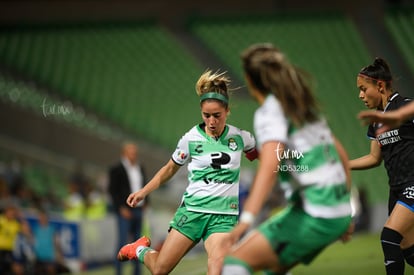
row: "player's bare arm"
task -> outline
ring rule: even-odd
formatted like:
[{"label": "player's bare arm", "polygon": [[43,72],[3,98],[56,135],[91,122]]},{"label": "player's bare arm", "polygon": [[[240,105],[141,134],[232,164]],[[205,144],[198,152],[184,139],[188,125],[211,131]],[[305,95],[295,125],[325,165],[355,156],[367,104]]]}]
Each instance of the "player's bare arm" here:
[{"label": "player's bare arm", "polygon": [[170,159],[154,176],[142,189],[136,192],[129,195],[126,202],[130,207],[134,207],[141,201],[149,194],[153,191],[157,189],[163,184],[169,180],[179,170],[180,166],[175,163]]}]

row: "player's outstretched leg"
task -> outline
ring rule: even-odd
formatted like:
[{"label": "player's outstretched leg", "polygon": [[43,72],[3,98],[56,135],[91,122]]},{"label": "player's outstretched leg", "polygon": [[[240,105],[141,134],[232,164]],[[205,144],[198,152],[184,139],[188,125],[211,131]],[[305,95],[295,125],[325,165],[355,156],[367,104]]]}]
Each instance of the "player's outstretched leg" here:
[{"label": "player's outstretched leg", "polygon": [[140,253],[143,250],[151,245],[151,243],[150,239],[144,236],[132,243],[124,245],[119,251],[117,257],[118,260],[120,261],[137,260]]}]

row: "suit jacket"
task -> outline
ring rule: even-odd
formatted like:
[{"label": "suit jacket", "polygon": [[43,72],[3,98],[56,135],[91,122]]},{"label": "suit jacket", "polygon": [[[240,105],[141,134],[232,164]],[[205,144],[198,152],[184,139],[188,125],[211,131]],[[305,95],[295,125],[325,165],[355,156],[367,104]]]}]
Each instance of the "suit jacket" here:
[{"label": "suit jacket", "polygon": [[[121,206],[127,206],[126,201],[127,197],[131,194],[131,190],[128,176],[127,171],[121,161],[114,166],[110,168],[109,173],[109,182],[108,191],[111,197],[114,210],[118,213]],[[139,168],[143,177],[143,185],[147,184],[145,174],[143,169],[141,165],[138,165]],[[145,198],[144,204],[148,203],[148,198]]]}]

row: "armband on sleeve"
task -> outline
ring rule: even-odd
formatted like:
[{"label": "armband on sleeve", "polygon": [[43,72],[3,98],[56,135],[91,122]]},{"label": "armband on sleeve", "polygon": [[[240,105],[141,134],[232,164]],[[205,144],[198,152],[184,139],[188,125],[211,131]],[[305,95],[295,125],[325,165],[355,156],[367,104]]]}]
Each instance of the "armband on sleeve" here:
[{"label": "armband on sleeve", "polygon": [[250,149],[251,150],[245,152],[245,155],[248,160],[252,161],[258,158],[258,152],[256,148],[254,148]]}]

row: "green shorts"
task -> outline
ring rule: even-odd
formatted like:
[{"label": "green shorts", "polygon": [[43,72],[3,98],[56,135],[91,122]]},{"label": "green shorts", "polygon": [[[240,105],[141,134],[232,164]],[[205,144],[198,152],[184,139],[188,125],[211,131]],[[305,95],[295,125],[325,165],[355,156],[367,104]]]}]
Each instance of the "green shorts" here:
[{"label": "green shorts", "polygon": [[238,220],[238,215],[215,214],[198,212],[188,211],[185,206],[180,206],[177,210],[171,222],[170,223],[170,227],[175,229],[182,234],[186,236],[194,242],[198,242],[202,239],[205,241],[211,234],[216,233],[220,233],[227,232],[231,231],[236,224]]},{"label": "green shorts", "polygon": [[342,234],[346,232],[351,221],[351,217],[346,217],[330,219],[316,218],[311,216],[298,207],[288,207],[281,212],[273,216],[260,225],[258,229],[267,239],[278,256],[281,265],[288,266],[298,262],[308,264],[326,247],[333,242],[339,239]]}]

